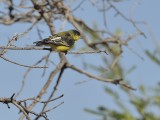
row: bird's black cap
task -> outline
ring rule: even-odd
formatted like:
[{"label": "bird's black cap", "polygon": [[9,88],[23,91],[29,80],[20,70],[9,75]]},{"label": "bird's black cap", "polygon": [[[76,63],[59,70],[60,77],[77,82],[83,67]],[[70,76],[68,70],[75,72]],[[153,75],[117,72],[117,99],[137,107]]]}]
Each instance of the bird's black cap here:
[{"label": "bird's black cap", "polygon": [[73,30],[74,34],[79,35],[80,37],[80,32],[76,30]]}]

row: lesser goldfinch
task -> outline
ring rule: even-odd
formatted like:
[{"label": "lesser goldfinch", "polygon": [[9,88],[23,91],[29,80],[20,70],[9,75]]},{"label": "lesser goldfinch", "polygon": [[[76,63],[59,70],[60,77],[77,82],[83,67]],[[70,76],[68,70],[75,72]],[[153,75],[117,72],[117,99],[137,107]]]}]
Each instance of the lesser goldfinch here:
[{"label": "lesser goldfinch", "polygon": [[77,41],[80,37],[80,32],[76,30],[70,30],[68,31],[60,32],[51,36],[47,37],[49,38],[42,39],[44,40],[34,42],[35,45],[36,43],[36,46],[40,46],[44,45],[46,46],[50,46],[53,51],[55,51],[67,53],[74,45],[75,41]]}]

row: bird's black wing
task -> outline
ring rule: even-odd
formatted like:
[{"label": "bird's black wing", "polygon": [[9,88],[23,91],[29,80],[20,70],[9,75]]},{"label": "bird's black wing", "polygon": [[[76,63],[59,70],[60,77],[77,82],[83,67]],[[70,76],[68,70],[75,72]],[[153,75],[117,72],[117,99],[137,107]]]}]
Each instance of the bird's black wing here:
[{"label": "bird's black wing", "polygon": [[51,36],[50,38],[50,42],[49,40],[50,44],[52,44],[60,46],[66,46],[70,47],[70,46],[74,45],[74,41],[70,38],[72,37],[67,36],[61,37],[59,36],[55,37]]},{"label": "bird's black wing", "polygon": [[51,36],[48,38],[43,39],[42,41],[38,41],[34,42],[36,45],[37,46],[45,45],[49,44],[53,44],[59,46],[65,46],[69,47],[74,45],[74,40],[71,39],[71,35],[69,34],[65,34],[65,36],[61,36],[57,34],[56,34],[52,36]]}]

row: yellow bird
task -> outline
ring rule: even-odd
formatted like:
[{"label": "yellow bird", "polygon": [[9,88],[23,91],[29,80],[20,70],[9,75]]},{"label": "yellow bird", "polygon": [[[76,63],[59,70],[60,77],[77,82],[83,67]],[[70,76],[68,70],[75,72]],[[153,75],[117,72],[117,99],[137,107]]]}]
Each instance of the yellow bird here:
[{"label": "yellow bird", "polygon": [[80,39],[80,32],[76,30],[70,30],[68,31],[60,32],[51,36],[47,37],[49,38],[42,39],[44,40],[34,42],[35,45],[36,43],[36,46],[40,46],[44,45],[46,46],[50,46],[53,51],[62,52],[64,52],[66,55],[68,51],[72,48],[73,48],[74,45],[77,40]]}]

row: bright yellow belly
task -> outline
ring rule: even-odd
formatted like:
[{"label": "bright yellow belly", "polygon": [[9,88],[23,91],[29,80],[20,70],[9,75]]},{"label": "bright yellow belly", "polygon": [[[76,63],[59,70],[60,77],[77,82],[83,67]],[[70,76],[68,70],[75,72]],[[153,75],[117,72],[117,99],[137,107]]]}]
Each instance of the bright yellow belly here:
[{"label": "bright yellow belly", "polygon": [[69,46],[61,46],[49,45],[52,49],[52,50],[60,52],[65,52],[71,49],[73,46],[67,47]]}]

